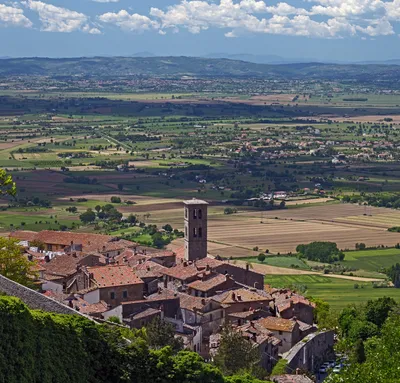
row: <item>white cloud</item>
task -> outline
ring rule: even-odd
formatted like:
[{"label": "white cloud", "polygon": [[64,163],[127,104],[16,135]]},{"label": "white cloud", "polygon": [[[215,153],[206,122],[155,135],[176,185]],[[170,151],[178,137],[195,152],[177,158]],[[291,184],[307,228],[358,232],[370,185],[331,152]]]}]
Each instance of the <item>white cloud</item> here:
[{"label": "white cloud", "polygon": [[0,25],[9,26],[14,26],[25,27],[27,28],[32,27],[32,23],[24,14],[23,10],[19,8],[5,5],[0,3]]},{"label": "white cloud", "polygon": [[30,0],[24,3],[29,9],[38,13],[42,26],[41,30],[48,32],[61,32],[68,33],[76,31],[81,31],[92,34],[97,34],[101,33],[99,29],[91,24],[88,15],[61,7],[59,7],[39,1]]},{"label": "white cloud", "polygon": [[138,31],[136,32],[144,31],[152,29],[159,29],[159,24],[155,21],[151,20],[149,17],[137,14],[129,14],[126,10],[122,10],[117,13],[106,13],[99,16],[99,20],[105,23],[114,24],[122,29],[132,31]]}]

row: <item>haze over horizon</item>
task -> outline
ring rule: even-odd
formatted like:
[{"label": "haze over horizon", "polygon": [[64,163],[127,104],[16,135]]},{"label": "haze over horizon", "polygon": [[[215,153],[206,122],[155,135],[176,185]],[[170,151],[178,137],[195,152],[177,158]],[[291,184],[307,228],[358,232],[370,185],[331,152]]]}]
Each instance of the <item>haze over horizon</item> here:
[{"label": "haze over horizon", "polygon": [[400,46],[400,1],[362,0],[315,0],[311,1],[289,0],[285,2],[254,0],[152,0],[146,2],[135,0],[82,0],[11,1],[0,0],[0,38],[5,41],[0,50],[0,56],[23,57],[53,57],[112,56],[131,56],[138,52],[150,52],[158,56],[178,55],[197,56],[208,56],[220,51],[227,55],[237,55],[278,56],[286,60],[334,62],[382,61],[400,58],[397,53]]}]

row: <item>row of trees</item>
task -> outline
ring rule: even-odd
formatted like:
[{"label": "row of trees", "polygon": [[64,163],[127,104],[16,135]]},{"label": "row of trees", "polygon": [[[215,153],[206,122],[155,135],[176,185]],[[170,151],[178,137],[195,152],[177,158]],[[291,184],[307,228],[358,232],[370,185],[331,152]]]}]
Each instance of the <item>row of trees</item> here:
[{"label": "row of trees", "polygon": [[339,250],[336,243],[330,242],[323,242],[318,241],[308,244],[301,244],[297,246],[296,250],[300,257],[304,257],[309,260],[314,261],[326,263],[331,263],[344,260],[345,254]]}]

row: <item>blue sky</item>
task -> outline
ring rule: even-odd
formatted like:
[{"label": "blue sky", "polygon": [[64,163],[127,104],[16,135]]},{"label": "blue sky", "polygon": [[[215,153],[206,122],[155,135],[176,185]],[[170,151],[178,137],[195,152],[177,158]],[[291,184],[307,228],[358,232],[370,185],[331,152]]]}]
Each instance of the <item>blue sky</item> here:
[{"label": "blue sky", "polygon": [[159,55],[204,55],[217,52],[236,54],[242,53],[263,55],[270,54],[291,58],[314,58],[327,61],[385,60],[400,57],[399,23],[400,19],[400,0],[285,0],[281,1],[261,0],[118,0],[14,0],[10,1],[0,0],[0,56],[40,56],[59,57],[105,55],[129,55],[139,52],[147,51]]}]

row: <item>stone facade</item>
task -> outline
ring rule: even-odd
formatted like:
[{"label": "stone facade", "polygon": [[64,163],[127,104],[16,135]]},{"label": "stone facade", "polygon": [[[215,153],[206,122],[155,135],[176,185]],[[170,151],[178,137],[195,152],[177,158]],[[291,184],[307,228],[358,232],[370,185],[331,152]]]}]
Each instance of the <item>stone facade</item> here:
[{"label": "stone facade", "polygon": [[324,331],[326,332],[314,333],[309,335],[293,347],[289,352],[284,355],[284,359],[288,361],[287,365],[290,371],[294,371],[298,368],[302,370],[311,371],[309,372],[317,371],[323,362],[334,358],[334,331]]},{"label": "stone facade", "polygon": [[207,209],[208,203],[204,201],[194,199],[192,200],[184,201],[184,223],[185,259],[188,261],[193,261],[205,258],[207,257]]}]

